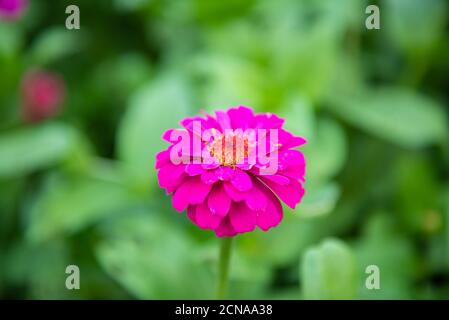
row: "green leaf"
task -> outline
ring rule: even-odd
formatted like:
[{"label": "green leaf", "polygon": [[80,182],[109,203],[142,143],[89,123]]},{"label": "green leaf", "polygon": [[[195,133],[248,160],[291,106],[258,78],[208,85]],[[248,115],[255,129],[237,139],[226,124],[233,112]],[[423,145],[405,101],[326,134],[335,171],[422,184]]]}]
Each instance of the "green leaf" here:
[{"label": "green leaf", "polygon": [[255,64],[249,60],[221,54],[210,54],[206,55],[201,55],[197,58],[196,63],[197,72],[206,79],[204,87],[202,89],[202,105],[204,105],[207,111],[211,111],[219,108],[223,109],[232,106],[245,105],[250,106],[256,109],[260,108],[262,104],[262,98],[263,86],[261,69]]},{"label": "green leaf", "polygon": [[[44,241],[59,236],[66,236],[74,233],[88,226],[106,216],[116,213],[125,208],[135,203],[135,199],[122,184],[97,177],[78,175],[65,176],[56,174],[49,177],[43,189],[29,208],[29,217],[27,233],[28,239],[35,242]],[[94,171],[98,172],[102,170],[98,168]]]},{"label": "green leaf", "polygon": [[396,191],[395,198],[398,217],[400,217],[403,225],[413,232],[422,233],[426,232],[431,233],[436,233],[439,228],[438,223],[434,224],[432,216],[438,215],[439,191],[441,189],[434,170],[433,169],[434,164],[427,158],[415,153],[409,152],[399,158],[394,170],[395,176],[395,183],[394,188]]},{"label": "green leaf", "polygon": [[296,135],[304,137],[308,141],[312,139],[315,135],[316,120],[315,113],[312,106],[308,100],[300,96],[295,95],[289,98],[285,104],[285,105],[279,112],[280,116],[286,119],[284,127],[291,132]]},{"label": "green leaf", "polygon": [[136,11],[148,4],[148,1],[144,0],[115,0],[113,1],[114,7],[118,10],[116,11],[125,12],[131,12]]},{"label": "green leaf", "polygon": [[[429,0],[425,1],[417,0],[396,0],[394,1],[385,1],[385,9],[381,12],[385,14],[385,29],[393,43],[399,46],[399,47],[412,53],[416,51],[425,51],[431,48],[440,37],[444,35],[444,30],[448,16],[448,8],[447,3],[443,0]],[[413,31],[410,30],[411,26],[413,26]]]},{"label": "green leaf", "polygon": [[[227,296],[233,299],[260,299],[264,298],[264,291],[269,287],[272,280],[272,267],[268,264],[261,264],[247,255],[246,252],[242,252],[238,250],[241,244],[239,239],[235,245],[232,253],[232,257],[230,263],[230,268],[228,292]],[[208,231],[202,236],[207,236],[210,240],[203,244],[195,251],[196,259],[207,262],[209,267],[216,272],[212,273],[216,276],[219,255],[218,254],[221,239],[216,237]],[[201,236],[197,226],[194,226],[196,234]],[[255,269],[254,265],[259,265]],[[191,223],[189,220],[187,223]]]},{"label": "green leaf", "polygon": [[17,219],[16,214],[16,205],[23,193],[25,188],[25,179],[13,179],[6,181],[0,181],[0,243],[6,243],[10,235],[10,231],[13,230]]},{"label": "green leaf", "polygon": [[355,258],[351,250],[346,244],[339,240],[335,239],[329,239],[324,241],[321,245],[308,249],[304,255],[300,270],[300,276],[304,297],[307,299],[351,299],[355,298],[358,286],[357,276],[358,277]]},{"label": "green leaf", "polygon": [[190,109],[191,100],[186,81],[179,76],[171,74],[163,76],[145,86],[131,97],[128,109],[122,120],[118,133],[118,155],[119,159],[124,161],[127,172],[133,184],[138,188],[147,189],[150,184],[155,181],[156,174],[154,167],[156,153],[165,149],[168,147],[168,143],[162,140],[161,136],[167,130],[171,128],[178,127],[178,122],[187,115]]},{"label": "green leaf", "polygon": [[[312,101],[320,100],[330,81],[337,65],[337,54],[338,44],[345,29],[348,17],[341,17],[342,12],[352,10],[345,4],[336,6],[330,2],[313,3],[306,1],[291,1],[283,6],[276,5],[270,6],[262,6],[266,11],[268,23],[273,24],[269,30],[265,30],[267,40],[266,44],[270,49],[269,64],[271,68],[269,72],[269,77],[284,87],[298,91]],[[350,10],[342,10],[343,7]],[[311,15],[315,19],[310,19]]]},{"label": "green leaf", "polygon": [[6,253],[5,260],[2,261],[2,270],[5,274],[8,284],[14,287],[21,287],[26,288],[24,299],[69,299],[74,292],[66,289],[65,284],[66,277],[65,270],[71,261],[69,254],[70,251],[67,242],[59,240],[37,245],[31,244],[24,241],[19,241],[12,243],[10,249]]},{"label": "green leaf", "polygon": [[96,249],[96,256],[106,272],[137,298],[146,299],[211,299],[215,283],[199,255],[196,247],[181,229],[162,219],[157,213],[141,210],[129,213],[101,226],[102,239]]},{"label": "green leaf", "polygon": [[101,63],[95,70],[92,77],[92,84],[100,93],[106,97],[110,97],[112,95],[120,99],[127,96],[147,81],[152,75],[151,67],[146,58],[141,54],[131,52],[119,56]]},{"label": "green leaf", "polygon": [[12,26],[14,25],[0,23],[0,57],[5,56],[11,56],[15,54],[22,48],[23,44],[23,36],[22,32],[19,28]]},{"label": "green leaf", "polygon": [[80,52],[85,44],[86,38],[82,31],[72,31],[62,27],[56,27],[46,30],[34,41],[30,50],[30,54],[33,64],[48,64],[56,61],[60,59],[66,58],[75,53]]},{"label": "green leaf", "polygon": [[288,210],[284,215],[283,220],[280,225],[266,232],[259,230],[249,233],[239,235],[239,242],[238,251],[241,251],[241,255],[249,258],[256,264],[280,267],[290,264],[296,263],[299,255],[310,245],[320,240],[323,236],[322,231],[317,222],[324,217],[318,217],[315,219],[303,219],[296,217],[298,213]]},{"label": "green leaf", "polygon": [[0,137],[0,178],[7,178],[27,174],[33,171],[51,166],[67,158],[69,154],[73,154],[80,145],[79,137],[76,131],[72,128],[64,124],[51,122],[27,128],[20,129],[3,133]]},{"label": "green leaf", "polygon": [[315,186],[308,183],[307,186],[306,193],[299,206],[298,209],[301,218],[310,218],[324,215],[328,214],[333,211],[340,196],[340,188],[338,184],[334,182],[330,182],[323,185]]},{"label": "green leaf", "polygon": [[[443,205],[444,203],[444,215],[445,221],[449,221],[449,186],[446,186],[444,194]],[[444,228],[445,234],[444,233],[445,241],[445,248],[449,248],[449,223],[446,223]],[[447,255],[446,254],[446,260],[447,268],[449,271],[449,256]]]},{"label": "green leaf", "polygon": [[316,127],[315,134],[310,137],[307,144],[303,148],[306,160],[306,180],[317,182],[325,181],[336,175],[342,168],[346,160],[347,145],[344,131],[340,124],[330,118],[323,118],[318,120]]},{"label": "green leaf", "polygon": [[363,272],[359,290],[359,297],[363,299],[411,299],[413,291],[412,289],[415,285],[416,273],[418,262],[415,258],[416,253],[414,248],[414,244],[409,235],[402,234],[397,227],[393,218],[393,212],[375,212],[370,215],[370,218],[364,226],[361,237],[359,237],[354,246],[358,264],[361,270],[365,271],[367,266],[372,265],[378,266],[380,271],[380,290],[368,290],[365,285],[367,274]]},{"label": "green leaf", "polygon": [[373,91],[367,91],[363,94],[352,96],[338,96],[332,97],[329,101],[329,109],[351,124],[371,134],[407,148],[418,148],[426,146],[430,144],[442,142],[447,136],[447,124],[445,112],[440,104],[428,98],[410,90],[393,87],[387,87]]}]

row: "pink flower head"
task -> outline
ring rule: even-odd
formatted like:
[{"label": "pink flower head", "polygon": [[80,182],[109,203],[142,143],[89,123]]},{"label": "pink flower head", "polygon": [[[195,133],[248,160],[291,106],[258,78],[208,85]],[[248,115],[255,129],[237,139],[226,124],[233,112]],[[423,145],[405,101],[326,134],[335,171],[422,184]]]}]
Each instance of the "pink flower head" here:
[{"label": "pink flower head", "polygon": [[63,79],[56,74],[45,71],[31,71],[25,75],[22,84],[23,111],[25,120],[34,122],[53,117],[57,112],[64,99],[65,91],[65,87]]},{"label": "pink flower head", "polygon": [[23,11],[26,6],[27,2],[26,0],[0,0],[0,18],[4,18],[8,20],[14,20],[18,18],[19,18]]},{"label": "pink flower head", "polygon": [[170,129],[164,133],[163,138],[171,144],[167,149],[157,154],[156,163],[159,184],[168,194],[172,194],[172,202],[175,209],[180,212],[186,209],[189,219],[201,228],[213,230],[217,236],[224,237],[252,231],[257,227],[265,231],[279,224],[283,216],[283,211],[280,200],[293,209],[300,201],[304,194],[305,159],[302,152],[292,149],[306,143],[303,138],[295,136],[282,128],[284,120],[271,113],[254,114],[251,108],[242,106],[225,111],[216,111],[215,117],[207,114],[203,117],[198,116],[184,119],[180,122],[184,129]]}]

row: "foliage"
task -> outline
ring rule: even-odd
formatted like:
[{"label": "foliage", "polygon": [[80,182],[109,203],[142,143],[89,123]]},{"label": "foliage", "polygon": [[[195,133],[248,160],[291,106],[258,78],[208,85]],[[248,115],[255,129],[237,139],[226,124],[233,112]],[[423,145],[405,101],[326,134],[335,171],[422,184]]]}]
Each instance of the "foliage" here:
[{"label": "foliage", "polygon": [[[306,196],[296,210],[286,209],[282,225],[266,233],[259,231],[239,236],[231,264],[231,298],[380,299],[410,299],[447,298],[449,293],[449,179],[448,82],[449,62],[448,4],[443,0],[421,1],[417,0],[377,1],[381,14],[381,30],[367,30],[364,25],[366,1],[284,0],[219,1],[199,0],[167,1],[157,0],[47,1],[32,1],[25,15],[16,22],[0,22],[0,297],[45,299],[132,298],[149,299],[214,298],[218,241],[212,233],[191,226],[184,214],[177,214],[155,181],[154,156],[164,145],[160,135],[184,116],[240,104],[252,106],[256,111],[275,112],[286,118],[287,129],[309,140],[304,149],[307,162]],[[58,117],[33,125],[22,120],[20,86],[25,71],[39,67],[60,74],[66,82],[67,96]],[[64,286],[66,265],[77,264],[81,270],[81,290],[68,291]],[[77,3],[81,12],[81,30],[65,30],[65,6]],[[381,290],[367,290],[365,267],[379,265]]]}]

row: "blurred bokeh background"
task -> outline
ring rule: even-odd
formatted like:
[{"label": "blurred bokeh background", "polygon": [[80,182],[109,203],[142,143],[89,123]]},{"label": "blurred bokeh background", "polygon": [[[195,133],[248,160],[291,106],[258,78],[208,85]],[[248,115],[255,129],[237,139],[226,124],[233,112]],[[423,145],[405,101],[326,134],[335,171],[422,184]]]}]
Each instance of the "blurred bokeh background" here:
[{"label": "blurred bokeh background", "polygon": [[[288,130],[306,137],[307,180],[306,195],[296,211],[286,210],[282,225],[266,233],[259,231],[237,237],[231,268],[230,298],[263,299],[267,298],[302,299],[449,299],[449,78],[449,3],[444,0],[339,0],[251,0],[247,1],[175,0],[75,0],[67,1],[29,0],[17,17],[0,16],[0,297],[19,299],[122,299],[214,298],[218,240],[212,232],[200,230],[172,208],[170,200],[157,186],[153,155],[166,146],[159,135],[186,115],[239,105],[248,105],[260,112],[275,112],[286,118]],[[67,30],[65,8],[72,3],[80,7],[81,30]],[[375,3],[380,9],[380,30],[365,29],[366,5]],[[78,265],[81,273],[81,290],[66,290],[67,265]],[[380,290],[367,290],[365,267],[376,264],[380,270]]]}]

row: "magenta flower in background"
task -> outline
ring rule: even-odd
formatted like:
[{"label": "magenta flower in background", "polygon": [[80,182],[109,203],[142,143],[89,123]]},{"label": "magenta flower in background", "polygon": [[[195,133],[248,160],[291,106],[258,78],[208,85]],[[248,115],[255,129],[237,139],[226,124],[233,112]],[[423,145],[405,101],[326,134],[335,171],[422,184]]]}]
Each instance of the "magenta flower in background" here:
[{"label": "magenta flower in background", "polygon": [[28,1],[26,0],[0,0],[0,18],[2,18],[8,20],[14,20],[20,17],[24,10],[26,6]]},{"label": "magenta flower in background", "polygon": [[50,118],[57,114],[64,99],[65,93],[65,85],[63,79],[58,75],[47,71],[35,70],[27,73],[24,77],[22,83],[22,101],[23,115],[26,121],[35,122]]},{"label": "magenta flower in background", "polygon": [[302,138],[293,135],[282,128],[284,120],[273,114],[266,113],[256,114],[249,108],[241,106],[225,111],[216,111],[215,117],[207,114],[203,117],[198,116],[184,119],[180,123],[185,129],[170,129],[164,133],[163,138],[171,144],[167,149],[157,154],[156,161],[159,185],[166,190],[167,194],[172,194],[172,204],[179,213],[187,209],[188,218],[200,228],[213,230],[218,237],[230,237],[238,234],[252,231],[257,227],[265,231],[278,225],[284,216],[280,200],[291,208],[295,208],[304,194],[305,161],[303,153],[293,148],[303,145],[306,141]]}]

